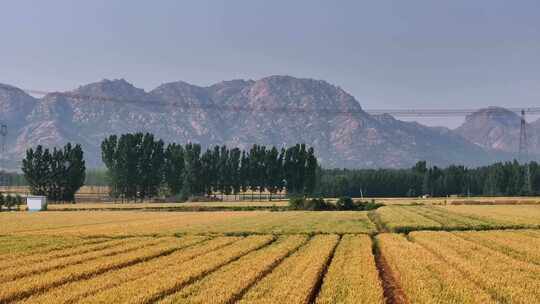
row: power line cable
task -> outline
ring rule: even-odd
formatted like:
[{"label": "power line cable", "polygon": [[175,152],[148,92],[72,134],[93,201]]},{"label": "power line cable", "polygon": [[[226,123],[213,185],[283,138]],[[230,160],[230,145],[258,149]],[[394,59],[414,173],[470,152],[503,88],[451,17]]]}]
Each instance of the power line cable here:
[{"label": "power line cable", "polygon": [[[186,103],[170,102],[154,99],[129,99],[100,96],[86,95],[73,92],[57,92],[27,89],[20,89],[8,86],[0,86],[0,89],[8,91],[25,92],[29,94],[46,96],[51,97],[63,97],[68,99],[111,102],[136,105],[173,107],[175,106],[187,110],[195,110],[200,109],[233,112],[255,112],[259,113],[264,112],[283,114],[313,113],[337,115],[360,114],[368,113],[372,115],[379,115],[388,114],[396,117],[409,118],[431,118],[454,117],[463,117],[475,113],[481,109],[365,109],[353,109],[341,110],[333,108],[320,108],[310,109],[294,107],[267,107],[263,106],[251,107],[209,104],[203,105],[202,104],[194,105]],[[540,115],[540,107],[511,107],[503,109],[516,113],[523,111],[530,115]],[[491,113],[491,115],[499,115],[496,113]]]}]

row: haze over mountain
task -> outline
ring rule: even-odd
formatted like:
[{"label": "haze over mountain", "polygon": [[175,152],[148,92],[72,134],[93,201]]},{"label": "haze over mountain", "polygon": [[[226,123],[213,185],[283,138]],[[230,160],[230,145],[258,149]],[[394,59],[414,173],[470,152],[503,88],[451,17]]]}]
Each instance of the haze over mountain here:
[{"label": "haze over mountain", "polygon": [[[466,117],[465,121],[461,126],[456,129],[456,132],[470,141],[484,148],[489,149],[513,153],[519,152],[519,146],[521,123],[521,117],[516,113],[500,107],[490,107],[478,111]],[[540,154],[540,119],[526,125],[526,129],[528,140],[528,149],[531,154]]]},{"label": "haze over mountain", "polygon": [[[484,110],[469,116],[463,126],[454,131],[440,127],[429,127],[413,122],[400,121],[389,115],[371,115],[365,112],[358,101],[342,89],[324,81],[283,76],[271,76],[256,81],[248,80],[225,81],[206,87],[201,87],[182,82],[165,83],[147,93],[124,80],[106,80],[82,86],[70,92],[49,94],[38,100],[15,87],[0,85],[0,119],[8,123],[10,131],[7,140],[9,167],[16,168],[26,149],[39,144],[50,147],[62,145],[68,141],[82,144],[90,167],[101,166],[100,142],[108,135],[139,131],[152,133],[167,142],[196,142],[204,145],[225,144],[246,149],[253,144],[284,146],[302,142],[315,147],[323,166],[356,168],[379,167],[409,167],[419,160],[427,160],[436,165],[463,164],[471,166],[485,164],[505,157],[509,158],[515,143],[516,131],[519,140],[519,117],[503,109],[496,109],[496,115],[491,114],[495,109]],[[531,138],[536,138],[534,149],[538,150],[538,137],[531,132]],[[540,123],[536,122],[530,126],[538,130]]]}]

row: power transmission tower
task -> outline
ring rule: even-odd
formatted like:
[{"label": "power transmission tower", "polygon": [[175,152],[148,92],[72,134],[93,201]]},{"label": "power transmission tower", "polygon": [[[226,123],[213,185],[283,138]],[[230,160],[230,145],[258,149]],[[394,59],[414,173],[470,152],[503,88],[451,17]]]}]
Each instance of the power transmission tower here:
[{"label": "power transmission tower", "polygon": [[523,109],[521,112],[520,141],[519,144],[519,159],[520,163],[525,165],[524,180],[524,189],[527,194],[532,194],[531,176],[529,160],[528,145],[528,140],[526,128],[527,126],[525,116],[525,112]]}]

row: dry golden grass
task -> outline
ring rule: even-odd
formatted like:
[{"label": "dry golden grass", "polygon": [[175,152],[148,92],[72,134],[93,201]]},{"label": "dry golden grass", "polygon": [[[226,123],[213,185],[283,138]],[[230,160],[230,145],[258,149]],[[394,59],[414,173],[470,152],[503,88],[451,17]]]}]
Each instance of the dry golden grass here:
[{"label": "dry golden grass", "polygon": [[176,293],[164,299],[161,303],[208,303],[209,299],[212,299],[212,303],[217,304],[233,303],[245,291],[270,271],[283,259],[306,242],[308,236],[285,236],[278,239],[274,244],[245,256],[242,258],[222,268],[208,276],[190,285]]},{"label": "dry golden grass", "polygon": [[380,234],[377,238],[380,249],[394,277],[403,290],[409,303],[497,303],[483,289],[476,285],[473,281],[469,281],[467,276],[463,274],[445,261],[428,251],[418,244],[411,242],[401,235],[393,234]]},{"label": "dry golden grass", "polygon": [[83,299],[79,303],[149,303],[176,292],[185,286],[231,262],[247,254],[264,246],[273,241],[273,236],[251,236],[243,239],[226,247],[214,251],[184,263],[179,263],[163,269],[158,273],[148,275],[139,279],[131,281],[100,293],[94,296]]},{"label": "dry golden grass", "polygon": [[413,241],[421,245],[439,257],[447,263],[448,267],[452,267],[458,270],[474,284],[483,289],[498,303],[540,303],[540,266],[532,263],[513,258],[501,252],[464,239],[448,232],[415,232],[410,235]]},{"label": "dry golden grass", "polygon": [[252,287],[247,292],[238,303],[308,303],[315,287],[333,250],[340,239],[335,235],[320,235],[312,238],[309,243],[278,266],[275,270]]},{"label": "dry golden grass", "polygon": [[370,237],[363,235],[345,235],[341,239],[324,280],[321,291],[316,300],[316,303],[324,304],[339,303],[361,304],[362,303],[371,304],[384,303],[383,291],[372,252],[372,243]]}]

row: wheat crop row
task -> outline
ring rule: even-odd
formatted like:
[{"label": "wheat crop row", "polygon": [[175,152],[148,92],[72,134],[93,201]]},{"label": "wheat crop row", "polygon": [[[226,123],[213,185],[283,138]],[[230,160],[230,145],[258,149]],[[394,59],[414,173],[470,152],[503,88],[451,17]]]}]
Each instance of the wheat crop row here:
[{"label": "wheat crop row", "polygon": [[20,236],[18,235],[5,235],[0,237],[0,261],[4,262],[27,257],[34,256],[41,254],[47,254],[74,248],[85,245],[97,244],[109,240],[109,238],[94,238],[86,239],[77,237],[51,236],[46,237],[29,235]]},{"label": "wheat crop row", "polygon": [[238,303],[308,303],[318,281],[323,273],[324,268],[330,257],[332,252],[339,241],[339,237],[335,235],[317,235],[311,239],[309,243],[284,261],[267,276],[258,282],[251,288],[247,292]]},{"label": "wheat crop row", "polygon": [[55,259],[47,259],[39,261],[28,261],[28,263],[5,269],[0,274],[0,283],[32,275],[38,275],[41,273],[70,266],[88,262],[98,259],[123,253],[131,251],[148,246],[152,246],[160,242],[162,240],[149,239],[127,240],[127,239],[114,242],[109,248],[99,249],[81,254]]},{"label": "wheat crop row", "polygon": [[387,228],[392,231],[405,231],[421,229],[439,229],[442,224],[422,216],[414,211],[413,207],[407,206],[386,206],[376,210],[375,214],[379,217],[381,223]]},{"label": "wheat crop row", "polygon": [[219,249],[183,263],[178,263],[161,269],[161,271],[118,286],[82,300],[81,303],[147,303],[155,301],[174,293],[180,290],[180,289],[227,264],[241,257],[270,243],[274,240],[274,236],[250,236],[223,248]]},{"label": "wheat crop row", "polygon": [[539,265],[540,265],[540,237],[531,235],[531,233],[539,232],[532,230],[520,230],[512,231],[506,230],[504,231],[486,231],[478,232],[474,231],[462,232],[454,232],[454,234],[462,238],[503,253],[514,258]]},{"label": "wheat crop row", "polygon": [[118,286],[159,272],[170,267],[177,265],[219,249],[232,243],[239,240],[239,237],[218,237],[211,240],[207,240],[202,237],[187,237],[182,239],[182,248],[168,255],[163,256],[144,262],[109,272],[84,280],[74,281],[43,293],[27,298],[25,303],[73,303],[107,290]]},{"label": "wheat crop row", "polygon": [[540,302],[540,266],[513,258],[503,253],[464,239],[447,232],[415,232],[410,235],[411,239],[441,257],[449,266],[459,270],[468,278],[473,281],[489,293],[497,302],[506,303],[533,303]]},{"label": "wheat crop row", "polygon": [[395,234],[382,234],[377,237],[378,245],[385,261],[393,277],[396,281],[397,285],[401,287],[406,298],[406,302],[413,303],[461,303],[465,304],[482,303],[496,303],[484,290],[471,281],[469,281],[465,275],[457,270],[451,265],[430,252],[418,244],[411,242],[401,235]]},{"label": "wheat crop row", "polygon": [[341,303],[345,304],[364,303],[368,304],[384,303],[383,292],[377,269],[372,251],[372,243],[370,237],[363,235],[345,235],[341,239],[324,280],[320,294],[317,298],[316,303],[320,304]]},{"label": "wheat crop row", "polygon": [[123,253],[106,257],[88,262],[46,272],[40,275],[29,276],[3,283],[0,292],[0,303],[22,299],[31,295],[45,291],[50,288],[56,287],[74,281],[89,278],[96,275],[128,266],[167,254],[171,253],[180,246],[179,241],[175,239],[169,239],[168,241]]},{"label": "wheat crop row", "polygon": [[540,227],[540,205],[521,205],[515,206],[493,205],[485,206],[386,206],[376,210],[374,213],[383,226],[389,230],[395,232],[407,232],[421,230],[487,230],[521,228],[536,228]]},{"label": "wheat crop row", "polygon": [[482,219],[488,219],[491,221],[499,223],[501,227],[515,227],[524,228],[528,227],[533,228],[540,228],[540,205],[486,205],[474,206],[469,205],[465,206],[441,206],[440,209],[444,209],[452,212],[470,217],[474,217]]},{"label": "wheat crop row", "polygon": [[267,273],[271,271],[280,261],[307,241],[308,236],[282,236],[275,242],[269,246],[249,254],[234,262],[222,268],[208,276],[190,285],[176,293],[164,299],[161,303],[208,303],[209,299],[212,299],[212,303],[219,304],[233,303],[244,291],[255,283]]}]

